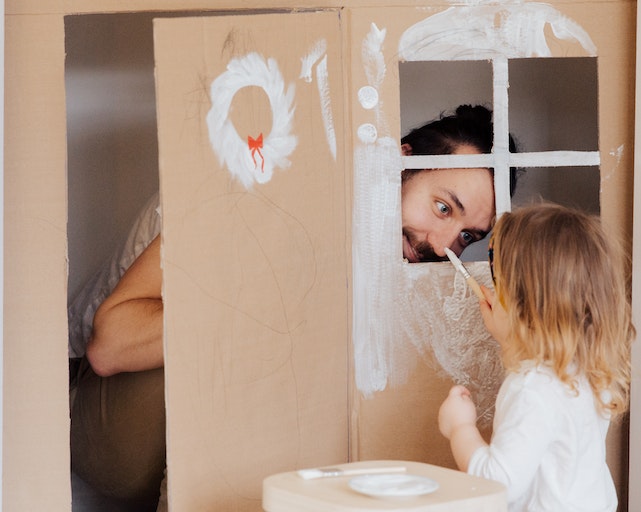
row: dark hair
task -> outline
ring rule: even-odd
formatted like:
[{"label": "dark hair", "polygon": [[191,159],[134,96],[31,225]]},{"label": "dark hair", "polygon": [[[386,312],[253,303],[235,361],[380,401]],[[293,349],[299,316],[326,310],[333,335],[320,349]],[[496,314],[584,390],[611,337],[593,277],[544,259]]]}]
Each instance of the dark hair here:
[{"label": "dark hair", "polygon": [[[446,115],[442,113],[440,118],[413,130],[401,139],[401,144],[409,145],[412,155],[428,155],[451,154],[462,145],[472,145],[482,153],[491,153],[493,144],[493,134],[492,111],[483,106],[459,105],[454,114]],[[510,194],[513,195],[516,185],[518,168],[510,168]],[[516,152],[516,145],[511,134],[509,140],[509,146],[510,152]],[[413,171],[408,169],[405,173]]]}]

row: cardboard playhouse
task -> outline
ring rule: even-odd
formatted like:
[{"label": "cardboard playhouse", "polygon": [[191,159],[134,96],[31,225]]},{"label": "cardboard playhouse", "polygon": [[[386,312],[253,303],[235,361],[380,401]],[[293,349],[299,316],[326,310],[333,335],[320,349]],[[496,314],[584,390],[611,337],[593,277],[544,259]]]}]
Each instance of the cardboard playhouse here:
[{"label": "cardboard playhouse", "polygon": [[[10,0],[6,2],[4,415],[2,504],[5,511],[70,511],[67,298],[109,249],[146,195],[160,189],[163,219],[162,242],[169,501],[172,511],[261,511],[261,480],[273,473],[359,460],[402,459],[453,467],[448,445],[438,432],[435,413],[453,382],[468,384],[480,404],[483,432],[490,435],[493,400],[502,376],[495,345],[482,328],[474,297],[448,263],[410,264],[402,259],[400,220],[400,171],[424,163],[400,155],[400,136],[461,103],[482,103],[494,109],[495,151],[481,166],[494,166],[497,212],[540,196],[599,212],[607,226],[631,238],[632,212],[636,3],[629,1],[506,2],[312,2],[118,1]],[[609,460],[622,504],[628,500],[628,431],[624,423],[609,432]],[[483,250],[468,257],[468,267],[481,283],[490,281]],[[526,168],[513,199],[506,186],[509,166]],[[455,156],[428,162],[435,167],[456,167]],[[518,139],[519,153],[508,152],[508,133]],[[120,125],[119,109],[135,119]]]}]

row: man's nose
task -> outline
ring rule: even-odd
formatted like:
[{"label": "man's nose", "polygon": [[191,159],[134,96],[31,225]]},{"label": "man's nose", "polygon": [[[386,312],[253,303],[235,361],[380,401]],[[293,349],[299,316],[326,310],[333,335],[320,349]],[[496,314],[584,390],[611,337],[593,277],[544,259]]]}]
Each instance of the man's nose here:
[{"label": "man's nose", "polygon": [[458,243],[458,230],[445,230],[445,231],[434,233],[429,237],[428,241],[432,247],[436,255],[440,257],[445,257],[445,247],[450,248],[458,257],[462,251],[460,246]]}]

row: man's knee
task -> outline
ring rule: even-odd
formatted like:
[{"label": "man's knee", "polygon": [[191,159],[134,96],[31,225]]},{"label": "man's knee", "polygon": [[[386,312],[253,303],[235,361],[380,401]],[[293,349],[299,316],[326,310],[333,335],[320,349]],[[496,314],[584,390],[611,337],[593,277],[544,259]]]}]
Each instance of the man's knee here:
[{"label": "man's knee", "polygon": [[71,436],[71,454],[73,470],[95,489],[104,494],[128,500],[153,497],[157,499],[165,465],[165,429],[164,378],[162,369],[126,374],[120,374],[105,378],[98,377],[84,366],[80,373],[72,413]]}]

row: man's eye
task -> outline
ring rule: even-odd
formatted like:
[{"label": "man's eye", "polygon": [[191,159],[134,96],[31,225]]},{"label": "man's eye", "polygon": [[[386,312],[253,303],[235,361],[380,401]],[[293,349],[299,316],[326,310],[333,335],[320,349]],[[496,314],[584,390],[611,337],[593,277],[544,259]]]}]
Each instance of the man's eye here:
[{"label": "man's eye", "polygon": [[462,241],[465,245],[468,245],[476,241],[475,237],[470,233],[465,231],[461,232],[460,237]]},{"label": "man's eye", "polygon": [[436,200],[436,204],[437,208],[441,214],[446,215],[450,213],[450,209],[448,205],[442,202]]}]

